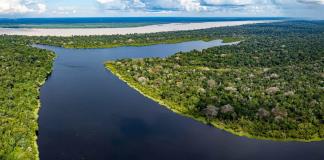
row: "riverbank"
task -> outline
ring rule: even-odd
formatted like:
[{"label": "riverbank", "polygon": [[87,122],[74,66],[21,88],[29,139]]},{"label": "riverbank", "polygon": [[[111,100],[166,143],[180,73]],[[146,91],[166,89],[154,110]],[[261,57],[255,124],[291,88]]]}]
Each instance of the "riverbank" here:
[{"label": "riverbank", "polygon": [[119,72],[117,68],[115,68],[113,63],[111,62],[113,61],[108,61],[105,65],[106,69],[107,69],[122,81],[124,82],[130,87],[134,89],[144,96],[154,101],[172,111],[183,116],[194,119],[198,121],[207,125],[210,125],[217,128],[238,136],[261,140],[268,140],[282,142],[289,142],[293,141],[300,142],[311,142],[322,141],[323,139],[318,137],[311,139],[288,138],[281,139],[281,138],[264,137],[252,135],[240,129],[235,130],[231,128],[230,129],[227,125],[220,121],[216,120],[208,121],[205,117],[197,115],[192,115],[184,106],[180,106],[177,104],[173,102],[167,100],[163,100],[158,96],[156,91],[151,91],[143,86],[139,83],[134,80],[133,78]]},{"label": "riverbank", "polygon": [[[38,127],[39,127],[38,123],[39,117],[39,113],[41,106],[41,102],[39,97],[38,99],[37,100],[37,106],[39,107],[35,108],[34,113],[35,119],[37,120],[37,130],[35,132],[37,133],[34,137],[34,147],[35,147],[37,152],[35,156],[36,160],[37,160],[41,159],[39,157],[39,152],[37,140],[38,140],[38,134],[39,129]],[[55,54],[52,59],[52,65],[51,70],[48,70],[46,76],[43,80],[43,81],[38,84],[37,93],[40,98],[41,92],[40,94],[41,87],[45,84],[47,80],[50,76],[52,74],[53,68],[53,64],[55,60],[56,56]]]},{"label": "riverbank", "polygon": [[38,159],[39,152],[37,143],[38,117],[38,113],[41,106],[40,99],[40,88],[42,87],[52,70],[54,55],[53,53],[45,50],[42,50],[31,47],[22,40],[4,36],[1,40],[0,59],[2,66],[0,70],[2,80],[0,87],[0,96],[3,101],[0,106],[1,108],[0,114],[1,119],[0,148],[0,159]]},{"label": "riverbank", "polygon": [[263,21],[237,21],[215,22],[191,23],[175,23],[163,24],[143,26],[138,27],[118,28],[67,28],[45,29],[37,28],[39,29],[27,28],[0,28],[0,35],[15,35],[36,36],[60,36],[64,37],[77,36],[103,35],[121,35],[132,34],[151,33],[177,31],[193,30],[213,28],[218,27],[235,26],[251,24],[264,23],[279,22],[272,20],[267,20]]}]

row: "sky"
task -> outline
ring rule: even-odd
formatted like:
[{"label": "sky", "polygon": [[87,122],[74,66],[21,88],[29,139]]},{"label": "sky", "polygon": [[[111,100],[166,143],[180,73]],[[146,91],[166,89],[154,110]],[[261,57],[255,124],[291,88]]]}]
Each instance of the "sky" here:
[{"label": "sky", "polygon": [[296,17],[301,18],[324,19],[324,0],[0,0],[0,18],[7,18],[34,17],[116,17],[157,16],[197,17],[279,17]]}]

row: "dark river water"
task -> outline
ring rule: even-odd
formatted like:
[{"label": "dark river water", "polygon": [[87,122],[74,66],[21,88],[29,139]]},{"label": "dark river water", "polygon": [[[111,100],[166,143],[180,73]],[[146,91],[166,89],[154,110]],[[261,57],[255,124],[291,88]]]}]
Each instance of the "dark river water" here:
[{"label": "dark river water", "polygon": [[67,49],[49,46],[35,45],[38,47],[54,51],[57,55],[52,74],[41,89],[41,107],[39,121],[39,133],[38,142],[41,160],[63,159],[68,160],[80,160],[84,159],[95,160],[119,160],[123,159],[142,160],[258,160],[324,160],[324,142],[304,143],[292,142],[288,143],[249,139],[244,137],[239,137],[174,113],[155,102],[145,97],[125,84],[104,68],[104,61],[122,58],[165,57],[180,51],[198,50],[223,44],[219,41],[206,42],[196,41],[176,44],[166,44],[141,47],[123,47],[107,49]]}]

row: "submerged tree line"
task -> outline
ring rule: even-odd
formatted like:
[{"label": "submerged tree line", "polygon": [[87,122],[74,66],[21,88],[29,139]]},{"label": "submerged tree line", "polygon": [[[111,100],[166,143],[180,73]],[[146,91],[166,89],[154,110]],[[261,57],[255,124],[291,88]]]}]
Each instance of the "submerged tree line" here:
[{"label": "submerged tree line", "polygon": [[124,59],[106,63],[107,67],[114,73],[140,91],[173,110],[239,135],[261,138],[288,140],[298,140],[307,141],[324,139],[324,22],[279,22],[281,23],[250,25],[244,26],[223,28],[223,30],[231,30],[231,34],[240,37],[244,37],[244,41],[237,45],[216,47],[200,51],[193,51],[185,53],[178,53],[172,56],[165,58]]}]

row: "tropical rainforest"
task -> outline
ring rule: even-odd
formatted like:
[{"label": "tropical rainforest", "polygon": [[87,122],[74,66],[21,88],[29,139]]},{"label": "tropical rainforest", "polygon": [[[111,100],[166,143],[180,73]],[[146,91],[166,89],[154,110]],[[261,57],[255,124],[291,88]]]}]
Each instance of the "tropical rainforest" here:
[{"label": "tropical rainforest", "polygon": [[239,45],[221,46],[199,51],[194,50],[186,53],[177,53],[171,57],[163,58],[125,59],[109,62],[106,65],[112,72],[145,95],[155,100],[177,112],[233,133],[239,135],[263,139],[290,140],[311,141],[324,139],[324,26],[324,22],[279,22],[281,23],[249,25],[237,27],[220,28],[226,37],[230,35],[243,39]]},{"label": "tropical rainforest", "polygon": [[43,44],[59,46],[69,48],[103,48],[123,46],[139,46],[163,43],[173,43],[185,41],[222,39],[226,42],[241,41],[236,45],[215,47],[201,51],[194,51],[183,53],[178,53],[166,58],[124,59],[107,62],[106,67],[129,84],[147,96],[159,102],[174,111],[236,134],[250,137],[283,140],[292,140],[311,141],[324,139],[324,21],[288,21],[282,22],[206,29],[202,30],[139,34],[104,36],[43,37],[8,36],[4,35],[0,36],[0,159],[38,159],[38,154],[36,140],[38,110],[40,106],[39,99],[39,89],[51,71],[53,60],[55,56],[52,52],[32,47],[31,44]]},{"label": "tropical rainforest", "polygon": [[39,87],[45,80],[51,70],[54,54],[48,51],[34,48],[27,45],[25,41],[18,40],[15,38],[8,36],[1,36],[0,39],[0,159],[37,159],[38,152],[36,142],[36,132],[38,128],[37,120],[38,116],[38,110],[40,105],[39,100]]},{"label": "tropical rainforest", "polygon": [[[168,33],[163,33],[126,35],[100,36],[85,36],[63,37],[39,37],[17,36],[1,35],[0,38],[0,123],[0,159],[38,159],[38,152],[36,143],[38,126],[37,122],[38,116],[38,111],[40,106],[39,99],[39,88],[51,71],[54,57],[54,53],[32,47],[32,44],[45,44],[70,48],[96,48],[126,46],[139,46],[162,43],[173,43],[198,39],[204,39],[204,37],[196,37],[191,35],[192,32],[176,32]],[[228,37],[226,41],[235,41],[237,38]],[[201,29],[196,35],[200,32],[205,32]],[[212,31],[207,32],[212,34]]]}]

